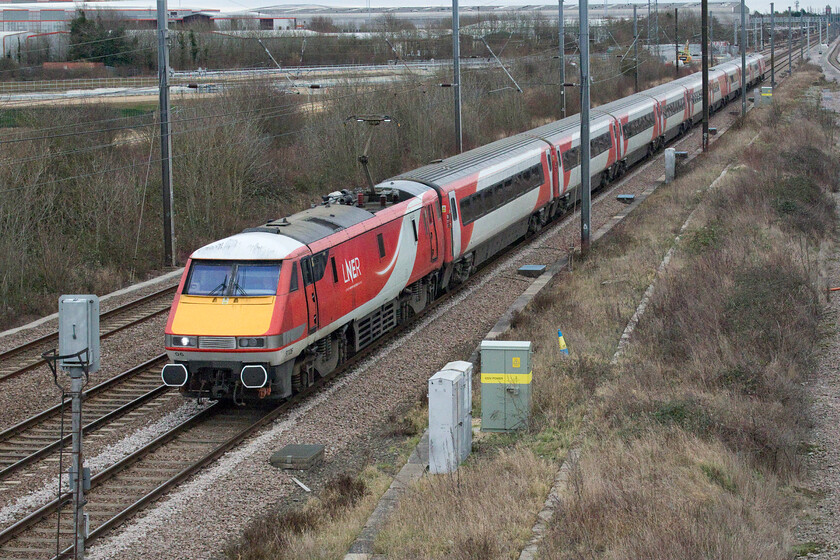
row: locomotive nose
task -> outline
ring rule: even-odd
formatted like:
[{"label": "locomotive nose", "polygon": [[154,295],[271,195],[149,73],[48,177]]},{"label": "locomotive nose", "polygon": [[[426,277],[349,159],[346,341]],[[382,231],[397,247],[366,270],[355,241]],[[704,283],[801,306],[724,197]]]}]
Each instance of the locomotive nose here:
[{"label": "locomotive nose", "polygon": [[187,383],[188,377],[188,370],[183,364],[167,364],[162,368],[161,377],[164,385],[172,387],[182,387]]}]

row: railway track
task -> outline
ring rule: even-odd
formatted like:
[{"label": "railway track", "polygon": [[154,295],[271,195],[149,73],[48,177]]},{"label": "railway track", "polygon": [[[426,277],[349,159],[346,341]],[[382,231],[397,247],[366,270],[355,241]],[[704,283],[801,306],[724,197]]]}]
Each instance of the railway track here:
[{"label": "railway track", "polygon": [[[89,541],[93,541],[125,521],[147,504],[164,494],[302,400],[317,391],[331,379],[347,371],[415,324],[411,322],[396,329],[356,356],[326,378],[273,409],[235,408],[215,403],[117,463],[94,476],[86,508],[90,516]],[[66,557],[72,553],[73,523],[69,509],[70,494],[65,494],[0,532],[0,555],[4,558],[22,558]],[[58,406],[0,434],[0,475],[22,468],[13,465],[36,455],[29,464],[57,449],[61,445],[56,434],[51,439],[43,434],[50,429],[57,434]],[[160,356],[146,363],[147,370],[133,370],[139,394],[126,390],[117,397],[108,393],[116,384],[93,387],[86,404],[86,412],[96,403],[94,418],[85,429],[92,430],[154,399],[153,392],[159,390],[159,369],[166,357]],[[16,439],[40,441],[40,447],[19,446],[14,463],[2,462],[3,450]],[[424,311],[424,316],[447,300],[459,290],[437,300]],[[499,257],[517,250],[534,238],[530,236],[502,253]],[[481,269],[464,286],[480,280],[485,269]],[[131,376],[125,371],[122,381],[128,383]],[[787,66],[785,59],[776,65],[777,69]],[[28,430],[32,437],[20,438]],[[566,220],[555,221],[555,227]]]},{"label": "railway track", "polygon": [[[172,286],[158,291],[113,309],[100,315],[100,338],[106,338],[126,328],[140,323],[169,311],[176,287]],[[0,382],[16,377],[45,363],[41,355],[55,347],[58,336],[58,332],[52,332],[37,339],[7,351],[0,353]]]},{"label": "railway track", "polygon": [[[84,398],[84,433],[88,434],[120,418],[145,414],[160,405],[155,400],[169,389],[161,383],[160,372],[166,361],[166,355],[160,355],[86,391]],[[69,425],[69,399],[28,419],[0,433],[0,484],[15,484],[19,481],[9,480],[11,475],[52,455],[61,447],[70,443]],[[62,421],[64,421],[64,434],[62,438]]]},{"label": "railway track", "polygon": [[[89,515],[90,529],[87,542],[91,542],[123,523],[138,511],[206,466],[291,408],[320,390],[332,380],[350,370],[417,323],[412,321],[396,328],[357,354],[333,372],[274,408],[236,407],[217,401],[118,462],[93,476],[85,510]],[[67,558],[73,554],[74,523],[72,517],[72,497],[68,491],[0,532],[0,559]],[[460,289],[443,295],[427,307],[420,316],[424,316],[461,292]],[[536,236],[530,236],[500,254],[505,255],[531,241]],[[464,284],[462,288],[480,280],[487,269],[483,268]]]},{"label": "railway track", "polygon": [[832,65],[835,69],[840,70],[840,61],[838,61],[838,56],[840,56],[840,41],[838,41],[836,45],[832,48],[827,57],[828,62]]}]

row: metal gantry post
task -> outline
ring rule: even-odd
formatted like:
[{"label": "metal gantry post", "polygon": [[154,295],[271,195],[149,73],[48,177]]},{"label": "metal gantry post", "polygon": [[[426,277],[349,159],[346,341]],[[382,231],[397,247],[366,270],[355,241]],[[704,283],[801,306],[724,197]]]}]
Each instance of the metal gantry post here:
[{"label": "metal gantry post", "polygon": [[173,177],[171,165],[172,150],[169,81],[169,71],[168,16],[166,0],[157,0],[158,67],[159,83],[160,129],[162,177],[163,219],[164,233],[164,258],[165,266],[175,266],[174,208],[173,191]]},{"label": "metal gantry post", "polygon": [[713,60],[714,54],[714,38],[713,40],[714,21],[713,14],[710,10],[708,13],[708,38],[709,44],[710,60]]},{"label": "metal gantry post", "polygon": [[771,87],[775,87],[776,82],[775,81],[775,18],[774,3],[770,4],[771,15],[770,34],[771,56]]},{"label": "metal gantry post", "polygon": [[709,46],[709,23],[708,0],[701,0],[701,51],[702,83],[701,87],[702,91],[702,137],[701,146],[703,151],[708,150],[709,132]]},{"label": "metal gantry post", "polygon": [[561,88],[560,92],[561,100],[561,118],[566,118],[565,71],[565,29],[563,0],[558,0],[559,16],[559,48],[560,76]]},{"label": "metal gantry post", "polygon": [[651,0],[648,0],[647,5],[647,20],[646,24],[647,28],[647,42],[649,48],[651,44]]},{"label": "metal gantry post", "polygon": [[84,511],[85,500],[84,491],[84,465],[82,449],[82,394],[84,383],[84,370],[81,366],[68,368],[71,379],[71,417],[72,442],[73,494],[74,516],[74,560],[83,560],[85,555],[86,523]]},{"label": "metal gantry post", "polygon": [[746,13],[745,0],[741,0],[741,38],[740,43],[741,65],[741,116],[745,118],[746,112],[746,101],[747,97],[746,84],[746,36],[747,32],[746,23]]},{"label": "metal gantry post", "polygon": [[676,7],[674,10],[674,20],[675,24],[674,29],[675,53],[675,78],[679,79],[679,42],[678,33],[679,29],[678,24],[678,10]]},{"label": "metal gantry post", "polygon": [[807,37],[807,56],[810,60],[810,50],[811,52],[810,38],[811,24],[810,19],[809,17],[806,21]]},{"label": "metal gantry post", "polygon": [[462,118],[461,103],[461,84],[460,61],[459,26],[459,7],[458,0],[453,0],[452,7],[453,50],[453,73],[454,103],[455,135],[456,149],[459,154],[463,151]]},{"label": "metal gantry post", "polygon": [[659,49],[659,36],[658,13],[658,0],[654,0],[654,42],[657,46],[657,56],[660,54]]},{"label": "metal gantry post", "polygon": [[804,30],[804,19],[801,11],[799,16],[800,46],[800,63],[804,62],[804,42],[803,40],[805,35]]},{"label": "metal gantry post", "polygon": [[579,0],[579,16],[580,82],[580,168],[581,176],[580,180],[581,196],[581,249],[584,254],[588,252],[590,247],[591,201],[590,152],[590,88],[588,0]]},{"label": "metal gantry post", "polygon": [[792,72],[792,17],[792,13],[790,5],[788,11],[788,73],[791,74]]},{"label": "metal gantry post", "polygon": [[639,79],[638,72],[639,68],[638,47],[638,37],[637,14],[637,7],[634,3],[633,8],[633,21],[634,53],[634,92],[639,93]]}]

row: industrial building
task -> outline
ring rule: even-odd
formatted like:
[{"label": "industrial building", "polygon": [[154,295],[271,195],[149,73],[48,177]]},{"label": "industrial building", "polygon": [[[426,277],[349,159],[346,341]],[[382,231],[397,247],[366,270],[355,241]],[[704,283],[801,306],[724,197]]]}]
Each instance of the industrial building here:
[{"label": "industrial building", "polygon": [[[355,7],[331,7],[308,4],[268,5],[245,8],[246,4],[224,0],[169,0],[170,21],[176,24],[204,23],[222,29],[237,27],[270,30],[287,30],[305,27],[308,22],[317,17],[330,18],[338,28],[351,30],[362,29],[371,22],[387,16],[409,22],[419,28],[448,20],[451,16],[451,9],[446,5],[423,7],[376,8]],[[83,3],[66,2],[0,3],[0,32],[53,33],[67,31],[69,23],[80,8],[90,15],[95,14],[107,19],[117,19],[127,22],[129,27],[154,27],[156,5],[153,0],[116,0]],[[461,17],[480,18],[503,14],[512,14],[522,16],[539,16],[549,19],[557,19],[557,5],[504,5],[461,6]],[[608,4],[593,3],[589,14],[594,24],[603,19],[632,18],[632,3]],[[720,21],[734,20],[738,16],[739,2],[711,2],[710,9]],[[660,13],[671,12],[676,8],[699,13],[700,2],[670,3],[658,2]],[[577,3],[569,2],[565,9],[566,19],[577,20]],[[645,14],[646,4],[638,4],[640,15]]]}]

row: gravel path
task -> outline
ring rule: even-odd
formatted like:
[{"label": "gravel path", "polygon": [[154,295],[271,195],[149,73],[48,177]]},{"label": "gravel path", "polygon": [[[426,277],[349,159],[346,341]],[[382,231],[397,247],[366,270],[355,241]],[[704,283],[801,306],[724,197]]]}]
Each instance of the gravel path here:
[{"label": "gravel path", "polygon": [[[813,423],[807,459],[808,477],[805,494],[814,498],[803,513],[796,531],[797,544],[815,543],[810,549],[814,551],[807,557],[825,559],[840,559],[840,448],[837,444],[840,439],[840,295],[833,293],[823,319],[823,329],[827,334],[816,373],[805,385],[809,402],[808,416]],[[831,255],[828,277],[833,279],[833,284],[840,284],[840,254]],[[840,197],[835,198],[840,204]]]},{"label": "gravel path", "polygon": [[[840,294],[833,292],[823,318],[823,330],[826,334],[816,373],[805,385],[809,400],[808,416],[813,423],[807,460],[808,476],[806,494],[813,498],[804,512],[796,529],[796,542],[809,552],[807,557],[828,560],[840,560],[840,448],[837,443],[840,439]],[[840,250],[828,260],[828,277],[833,286],[840,285]],[[823,105],[827,108],[840,112],[840,92],[827,92],[823,93]],[[840,73],[826,62],[825,56],[816,55],[828,78],[840,82]],[[840,195],[835,195],[835,202],[840,206]]]}]

